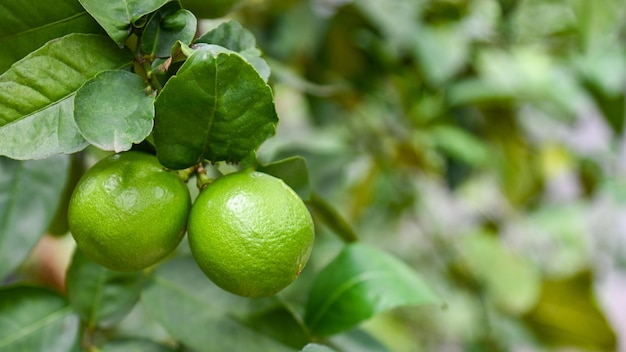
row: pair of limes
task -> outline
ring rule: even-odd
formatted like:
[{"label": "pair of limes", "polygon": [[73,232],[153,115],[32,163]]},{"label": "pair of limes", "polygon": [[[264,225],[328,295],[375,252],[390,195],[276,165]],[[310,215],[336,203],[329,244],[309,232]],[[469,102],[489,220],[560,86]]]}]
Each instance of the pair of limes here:
[{"label": "pair of limes", "polygon": [[198,265],[215,284],[230,292],[247,297],[256,297],[272,295],[289,285],[299,274],[308,260],[314,238],[313,222],[305,205],[295,192],[281,180],[266,174],[250,170],[237,172],[221,177],[202,190],[192,205],[187,187],[174,172],[166,170],[153,155],[132,151],[113,155],[102,160],[85,173],[74,190],[69,206],[68,217],[70,229],[79,249],[96,262],[113,270],[124,271],[140,270],[159,262],[178,246],[187,228],[191,251]]}]

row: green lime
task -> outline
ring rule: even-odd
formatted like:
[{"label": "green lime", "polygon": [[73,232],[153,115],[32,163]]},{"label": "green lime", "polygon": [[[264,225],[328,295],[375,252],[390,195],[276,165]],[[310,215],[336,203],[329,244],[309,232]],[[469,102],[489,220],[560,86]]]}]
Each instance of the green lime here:
[{"label": "green lime", "polygon": [[259,297],[272,295],[283,289],[296,279],[308,261],[314,240],[314,226],[310,213],[303,202],[292,189],[279,179],[263,173],[252,171],[243,171],[223,176],[203,190],[194,202],[189,219],[189,242],[192,253],[199,266],[216,285],[234,294],[249,297]]},{"label": "green lime", "polygon": [[176,248],[184,235],[186,223],[191,204],[190,196],[187,187],[178,177],[176,173],[168,171],[158,162],[157,158],[149,154],[131,151],[113,155],[101,160],[84,174],[75,189],[70,200],[68,212],[69,227],[78,247],[92,260],[110,269],[120,271],[131,271],[143,269],[161,260]]}]

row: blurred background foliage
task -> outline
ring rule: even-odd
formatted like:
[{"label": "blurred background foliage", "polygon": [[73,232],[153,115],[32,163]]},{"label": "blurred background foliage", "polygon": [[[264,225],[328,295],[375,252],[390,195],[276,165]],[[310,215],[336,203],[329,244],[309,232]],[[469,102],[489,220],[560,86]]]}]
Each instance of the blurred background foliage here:
[{"label": "blurred background foliage", "polygon": [[[334,205],[362,240],[386,249],[419,271],[446,301],[446,308],[408,308],[375,317],[364,328],[395,351],[433,351],[626,350],[626,158],[624,135],[626,63],[625,31],[626,5],[622,0],[382,0],[247,0],[228,15],[253,31],[273,70],[271,80],[281,121],[277,136],[263,145],[259,156],[267,162],[300,153],[308,162],[314,191]],[[321,269],[341,248],[331,228],[322,228],[311,265]],[[213,28],[220,20],[204,20],[200,25]]]}]

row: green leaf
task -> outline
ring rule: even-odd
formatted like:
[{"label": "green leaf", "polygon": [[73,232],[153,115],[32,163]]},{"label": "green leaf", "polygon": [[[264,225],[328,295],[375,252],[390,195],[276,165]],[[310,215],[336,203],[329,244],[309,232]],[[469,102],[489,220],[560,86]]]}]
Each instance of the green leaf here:
[{"label": "green leaf", "polygon": [[63,0],[55,1],[54,6],[47,6],[47,2],[41,1],[3,0],[0,4],[0,52],[0,72],[6,71],[13,63],[22,58],[27,54],[43,45],[49,40],[63,36],[70,33],[96,33],[101,32],[101,28],[86,11],[82,8],[77,0]]},{"label": "green leaf", "polygon": [[135,25],[143,16],[155,11],[165,5],[169,0],[125,0],[111,1],[89,0],[79,0],[81,4],[96,20],[116,43],[121,46],[131,33],[132,25]]},{"label": "green leaf", "polygon": [[438,297],[410,267],[392,256],[377,249],[361,243],[355,243],[346,246],[340,254],[320,272],[314,281],[306,307],[305,322],[314,336],[327,336],[352,329],[360,323],[378,313],[401,306],[442,303]]},{"label": "green leaf", "polygon": [[27,161],[19,161],[0,157],[0,279],[17,267],[26,257],[33,247],[44,233],[54,214],[66,182],[69,158],[64,155],[43,160]]},{"label": "green leaf", "polygon": [[257,71],[262,78],[267,82],[271,71],[269,66],[265,60],[261,57],[262,53],[257,47],[255,38],[253,34],[242,26],[239,22],[232,20],[222,24],[214,29],[204,34],[194,41],[200,43],[215,44],[236,52],[243,56]]},{"label": "green leaf", "polygon": [[5,155],[15,159],[38,159],[61,153],[72,153],[83,149],[87,144],[79,132],[73,118],[75,94],[82,84],[103,70],[122,68],[129,65],[133,61],[129,51],[118,49],[106,36],[86,34],[71,34],[62,38],[54,40],[17,62],[6,72],[0,76],[0,155]]},{"label": "green leaf", "polygon": [[156,112],[154,134],[158,158],[164,166],[174,169],[186,168],[207,159],[213,162],[222,161],[237,162],[251,157],[262,143],[275,133],[278,118],[275,109],[271,90],[254,69],[240,55],[216,45],[206,45],[190,56],[178,71],[177,75],[169,80],[157,98],[155,105]]},{"label": "green leaf", "polygon": [[66,352],[75,348],[78,341],[79,319],[72,311],[65,300],[57,294],[47,290],[33,287],[6,287],[0,289],[0,352],[29,351],[52,352]]},{"label": "green leaf", "polygon": [[143,52],[154,56],[163,58],[171,55],[172,48],[177,41],[189,45],[192,41],[195,35],[197,27],[197,19],[189,10],[181,9],[179,3],[171,3],[160,10],[151,18],[145,27],[141,39],[141,48]]},{"label": "green leaf", "polygon": [[463,265],[484,287],[489,298],[499,307],[515,314],[521,314],[532,308],[536,303],[539,297],[541,289],[541,277],[539,272],[527,262],[507,251],[497,239],[487,234],[477,234],[463,237],[459,245],[463,260]]},{"label": "green leaf", "polygon": [[336,209],[325,200],[316,194],[311,192],[307,201],[307,205],[311,208],[314,216],[319,219],[340,237],[344,242],[349,243],[357,241],[358,237],[351,225],[342,217]]},{"label": "green leaf", "polygon": [[115,70],[101,72],[82,86],[77,92],[74,101],[74,118],[79,131],[88,142],[103,150],[119,152],[129,150],[133,143],[138,143],[144,140],[152,131],[154,114],[154,94],[150,94],[150,91],[141,77],[128,71]]},{"label": "green leaf", "polygon": [[[190,255],[173,259],[159,266],[155,271],[152,282],[144,291],[142,297],[142,303],[154,317],[169,333],[183,344],[199,351],[294,351],[241,323],[240,319],[234,317],[231,312],[248,303],[248,299],[229,294],[211,283],[201,271]],[[264,300],[256,300],[260,304]]]},{"label": "green leaf", "polygon": [[174,352],[175,350],[160,344],[148,339],[138,338],[130,338],[126,339],[122,339],[118,340],[110,341],[103,345],[98,347],[98,352]]},{"label": "green leaf", "polygon": [[337,351],[333,349],[324,345],[317,344],[313,343],[307,345],[300,351],[305,352],[335,352]]},{"label": "green leaf", "polygon": [[71,305],[88,327],[93,328],[97,326],[111,326],[125,316],[134,306],[138,300],[145,281],[141,272],[122,273],[110,270],[103,267],[87,258],[80,250],[75,250],[72,261],[67,273],[67,284],[68,297]]},{"label": "green leaf", "polygon": [[237,310],[231,310],[231,314],[246,326],[263,335],[295,349],[300,349],[308,343],[310,338],[304,328],[299,315],[295,311],[294,307],[283,299],[269,299],[265,300],[248,300],[246,305],[236,307]]},{"label": "green leaf", "polygon": [[305,200],[309,199],[311,190],[309,179],[308,167],[305,159],[300,156],[295,156],[259,166],[257,170],[274,176],[280,178],[292,188],[301,198]]}]

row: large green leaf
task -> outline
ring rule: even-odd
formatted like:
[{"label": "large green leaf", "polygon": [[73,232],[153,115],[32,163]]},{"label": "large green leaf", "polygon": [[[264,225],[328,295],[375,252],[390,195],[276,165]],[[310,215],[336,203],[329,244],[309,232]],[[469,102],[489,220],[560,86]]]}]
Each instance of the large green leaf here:
[{"label": "large green leaf", "polygon": [[242,55],[250,64],[254,66],[257,71],[267,83],[270,73],[270,68],[266,61],[261,57],[262,53],[257,47],[255,38],[253,34],[242,26],[239,22],[232,20],[222,24],[214,29],[204,34],[197,39],[194,43],[203,43],[219,45],[236,52]]},{"label": "large green leaf", "polygon": [[88,259],[80,250],[76,250],[67,273],[67,284],[68,297],[73,308],[80,315],[82,320],[91,328],[98,326],[109,326],[117,322],[129,312],[138,301],[145,280],[142,272],[118,272],[107,269]]},{"label": "large green leaf", "polygon": [[85,82],[103,70],[120,68],[130,65],[132,58],[128,51],[117,48],[113,42],[105,36],[86,34],[71,34],[62,38],[50,42],[13,65],[10,69],[0,76],[0,155],[5,155],[15,159],[38,159],[61,153],[71,153],[83,149],[87,144],[79,132],[73,118],[73,102],[76,91]]},{"label": "large green leaf", "polygon": [[22,262],[46,230],[56,210],[66,182],[69,158],[64,155],[43,160],[21,161],[0,157],[0,279],[5,276]]},{"label": "large green leaf", "polygon": [[180,8],[180,4],[176,3],[171,3],[161,9],[151,17],[142,34],[141,41],[141,48],[143,52],[158,57],[165,58],[171,55],[172,48],[177,41],[179,41],[187,45],[191,43],[195,35],[197,28],[197,19],[190,11]]},{"label": "large green leaf", "polygon": [[315,336],[327,336],[352,329],[360,323],[378,313],[401,306],[442,303],[438,297],[410,267],[392,256],[377,249],[361,243],[356,243],[346,246],[340,254],[320,272],[314,281],[306,307],[305,322]]},{"label": "large green leaf", "polygon": [[93,18],[82,8],[77,0],[59,0],[54,2],[54,6],[49,6],[47,1],[43,0],[32,1],[12,0],[3,0],[0,4],[0,52],[0,72],[4,72],[16,61],[20,59],[30,52],[45,44],[49,40],[60,37],[73,32],[82,33],[94,33],[101,32],[101,28]]},{"label": "large green leaf", "polygon": [[131,33],[132,25],[141,25],[136,22],[143,16],[157,10],[171,0],[123,0],[111,1],[89,0],[79,0],[81,4],[97,21],[105,30],[113,40],[121,46]]},{"label": "large green leaf", "polygon": [[259,146],[268,138],[274,134],[278,119],[275,109],[271,90],[251,65],[246,62],[239,54],[216,45],[205,45],[190,56],[182,66],[176,75],[169,80],[157,98],[155,105],[156,110],[154,136],[158,158],[165,167],[180,169],[191,166],[203,160],[236,162],[252,157]]},{"label": "large green leaf", "polygon": [[80,132],[88,142],[104,150],[119,152],[129,150],[133,143],[138,143],[144,140],[152,131],[154,114],[154,95],[150,91],[141,77],[128,71],[116,70],[101,72],[79,89],[74,100],[74,118]]},{"label": "large green leaf", "polygon": [[75,348],[78,341],[79,319],[72,311],[65,300],[57,294],[47,290],[31,287],[8,287],[0,289],[0,351],[5,352],[37,351],[42,352],[66,352]]},{"label": "large green leaf", "polygon": [[151,283],[144,291],[142,297],[142,302],[148,312],[174,337],[193,349],[199,351],[293,351],[293,350],[244,325],[241,321],[233,316],[234,311],[247,304],[248,299],[229,294],[211,283],[201,271],[190,255],[176,258],[163,264],[157,268]]}]

